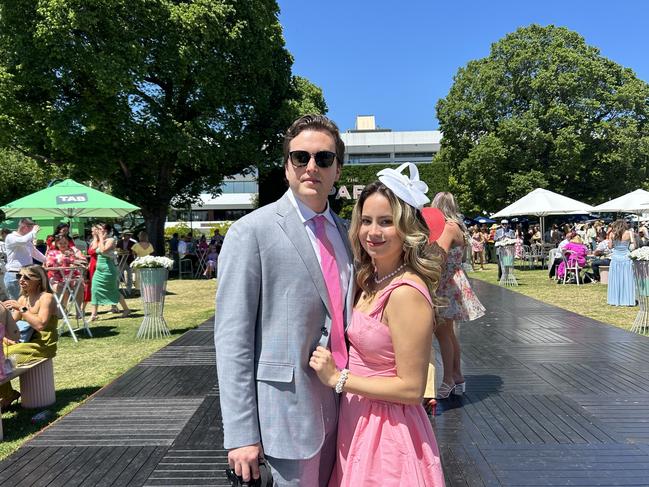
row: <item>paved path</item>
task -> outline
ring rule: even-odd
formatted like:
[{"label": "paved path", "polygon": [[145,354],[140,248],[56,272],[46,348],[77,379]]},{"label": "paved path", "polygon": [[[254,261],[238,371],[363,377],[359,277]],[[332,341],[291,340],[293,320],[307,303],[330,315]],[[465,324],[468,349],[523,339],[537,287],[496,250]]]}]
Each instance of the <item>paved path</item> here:
[{"label": "paved path", "polygon": [[[641,337],[483,282],[474,281],[475,289],[489,310],[485,317],[461,329],[468,392],[463,398],[445,402],[434,422],[443,459],[448,486],[649,486],[649,338]],[[152,355],[22,447],[17,453],[0,463],[0,486],[93,486],[226,485],[223,474],[227,455],[221,448],[222,431],[214,366],[211,320]]]}]

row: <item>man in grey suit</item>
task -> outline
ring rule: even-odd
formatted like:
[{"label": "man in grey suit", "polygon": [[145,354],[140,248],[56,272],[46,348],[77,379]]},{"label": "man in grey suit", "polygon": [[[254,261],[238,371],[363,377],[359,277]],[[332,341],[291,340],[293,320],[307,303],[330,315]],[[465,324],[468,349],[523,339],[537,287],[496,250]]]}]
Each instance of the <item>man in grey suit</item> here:
[{"label": "man in grey suit", "polygon": [[[224,447],[228,449],[228,464],[245,480],[259,477],[258,459],[265,458],[270,467],[276,486],[326,486],[335,461],[338,397],[334,390],[323,385],[308,364],[312,352],[318,345],[340,348],[340,339],[346,356],[343,327],[351,313],[352,297],[352,258],[344,224],[329,208],[327,198],[335,182],[339,179],[344,156],[344,144],[334,123],[321,115],[307,115],[295,121],[285,135],[284,148],[285,175],[290,187],[282,198],[240,219],[229,229],[219,256],[215,327],[217,366],[224,431]],[[337,278],[333,292],[332,275]]]}]

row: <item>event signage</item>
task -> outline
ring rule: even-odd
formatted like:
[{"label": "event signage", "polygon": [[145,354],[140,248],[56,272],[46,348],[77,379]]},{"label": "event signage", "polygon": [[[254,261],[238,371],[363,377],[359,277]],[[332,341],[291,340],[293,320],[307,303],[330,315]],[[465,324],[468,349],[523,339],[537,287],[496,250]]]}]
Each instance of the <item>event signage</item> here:
[{"label": "event signage", "polygon": [[82,194],[60,195],[56,195],[56,205],[68,204],[79,203],[83,203],[88,201],[87,193],[80,193]]},{"label": "event signage", "polygon": [[365,187],[365,185],[353,185],[351,195],[347,188],[348,187],[344,185],[339,187],[337,192],[334,187],[333,191],[336,191],[335,196],[335,200],[343,198],[348,200],[353,198],[354,200],[358,199],[361,193]]}]

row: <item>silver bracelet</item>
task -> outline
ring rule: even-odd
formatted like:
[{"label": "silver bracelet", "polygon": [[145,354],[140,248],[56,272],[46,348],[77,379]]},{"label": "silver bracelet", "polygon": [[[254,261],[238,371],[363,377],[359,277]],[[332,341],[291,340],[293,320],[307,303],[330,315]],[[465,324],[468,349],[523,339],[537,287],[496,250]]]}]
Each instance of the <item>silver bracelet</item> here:
[{"label": "silver bracelet", "polygon": [[344,369],[342,370],[341,370],[339,378],[335,386],[335,392],[339,394],[343,392],[343,388],[348,378],[349,373],[349,369]]}]

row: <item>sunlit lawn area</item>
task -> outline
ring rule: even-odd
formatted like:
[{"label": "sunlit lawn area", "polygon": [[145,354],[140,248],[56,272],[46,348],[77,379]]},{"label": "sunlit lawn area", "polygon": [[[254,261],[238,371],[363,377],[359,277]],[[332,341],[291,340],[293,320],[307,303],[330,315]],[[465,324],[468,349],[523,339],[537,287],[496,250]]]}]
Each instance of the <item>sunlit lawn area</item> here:
[{"label": "sunlit lawn area", "polygon": [[[517,266],[514,274],[520,286],[507,288],[514,291],[539,300],[577,313],[627,330],[631,328],[634,319],[638,311],[638,307],[615,307],[607,305],[607,286],[597,283],[591,283],[578,286],[573,284],[559,285],[553,280],[548,278],[548,269],[531,270]],[[479,270],[468,274],[472,278],[479,279],[494,284],[498,284],[497,273],[497,266],[489,263],[484,271]]]},{"label": "sunlit lawn area", "polygon": [[[79,342],[75,343],[67,333],[59,339],[58,355],[54,360],[57,403],[48,408],[53,414],[51,421],[71,411],[92,394],[121,375],[129,369],[185,332],[203,322],[214,313],[215,280],[173,280],[168,283],[164,314],[172,334],[171,338],[152,340],[139,340],[134,337],[142,320],[142,305],[139,297],[126,300],[135,313],[125,319],[107,312],[109,308],[100,309],[100,320],[90,324],[94,338],[86,338],[85,332],[78,332]],[[31,417],[39,411],[15,407],[2,415],[5,441],[0,441],[0,460],[13,452],[44,425],[31,425]],[[18,388],[18,378],[13,381],[14,388]]]}]

